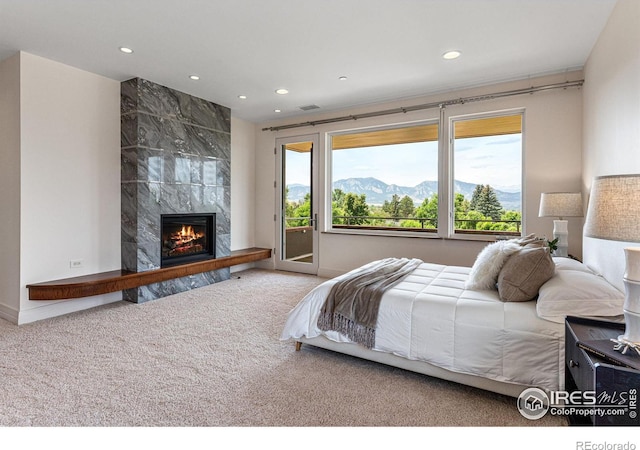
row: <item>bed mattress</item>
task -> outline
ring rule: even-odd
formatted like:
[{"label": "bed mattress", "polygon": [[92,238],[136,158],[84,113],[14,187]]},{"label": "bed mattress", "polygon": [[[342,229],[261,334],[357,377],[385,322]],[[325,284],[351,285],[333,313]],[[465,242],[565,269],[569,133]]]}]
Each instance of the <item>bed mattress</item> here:
[{"label": "bed mattress", "polygon": [[[377,321],[374,351],[390,353],[410,360],[423,361],[453,372],[478,376],[501,382],[538,387],[548,390],[564,389],[564,325],[538,318],[535,301],[521,302],[502,302],[495,290],[466,290],[464,285],[471,268],[422,263],[419,267],[383,294]],[[321,331],[316,324],[320,310],[333,284],[361,268],[347,274],[324,282],[304,297],[288,316],[281,339],[311,338],[322,335],[335,342],[350,342],[348,338],[334,331]]]}]

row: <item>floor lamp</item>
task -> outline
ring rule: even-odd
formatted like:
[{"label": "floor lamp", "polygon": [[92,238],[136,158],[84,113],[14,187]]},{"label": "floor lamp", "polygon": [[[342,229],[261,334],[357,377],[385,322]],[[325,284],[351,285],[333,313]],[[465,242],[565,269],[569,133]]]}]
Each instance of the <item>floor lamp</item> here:
[{"label": "floor lamp", "polygon": [[[618,175],[614,176],[604,176],[595,178],[592,185],[585,226],[584,235],[588,237],[634,243],[640,242],[640,175]],[[640,247],[624,248],[626,265],[623,280],[625,287],[625,301],[623,307],[623,312],[625,320],[625,333],[616,339],[612,339],[615,343],[614,349],[626,354],[629,349],[634,349],[640,356]]]},{"label": "floor lamp", "polygon": [[539,217],[558,217],[554,222],[553,236],[557,241],[557,248],[554,252],[554,256],[564,257],[568,257],[568,221],[564,217],[583,217],[583,206],[581,193],[563,192],[554,192],[552,193],[542,193],[540,201]]}]

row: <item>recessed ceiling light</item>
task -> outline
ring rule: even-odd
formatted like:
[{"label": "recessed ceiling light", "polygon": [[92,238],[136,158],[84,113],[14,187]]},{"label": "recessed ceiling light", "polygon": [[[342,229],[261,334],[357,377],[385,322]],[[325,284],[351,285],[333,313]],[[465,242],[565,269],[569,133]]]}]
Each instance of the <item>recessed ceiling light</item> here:
[{"label": "recessed ceiling light", "polygon": [[279,113],[282,111],[279,109],[275,109],[274,111],[275,113]]},{"label": "recessed ceiling light", "polygon": [[281,88],[274,91],[278,94],[283,95],[290,93],[289,92],[287,89]]},{"label": "recessed ceiling light", "polygon": [[451,60],[449,59],[455,59],[461,56],[461,52],[456,50],[446,52],[441,56],[445,59]]},{"label": "recessed ceiling light", "polygon": [[341,81],[346,81],[347,79],[347,77],[345,76],[340,76],[338,79]]},{"label": "recessed ceiling light", "polygon": [[198,80],[201,78],[197,75],[191,75],[188,77],[192,80]]},{"label": "recessed ceiling light", "polygon": [[124,53],[130,54],[134,52],[133,51],[131,48],[125,47],[120,47],[119,50]]},{"label": "recessed ceiling light", "polygon": [[247,99],[247,96],[245,95],[238,95],[238,98],[241,99]]}]

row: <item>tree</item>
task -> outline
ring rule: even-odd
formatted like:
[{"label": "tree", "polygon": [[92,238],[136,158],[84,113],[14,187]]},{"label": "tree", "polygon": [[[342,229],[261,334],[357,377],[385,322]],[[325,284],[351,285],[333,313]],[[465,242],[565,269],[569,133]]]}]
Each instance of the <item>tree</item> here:
[{"label": "tree", "polygon": [[301,218],[298,220],[287,220],[286,228],[292,227],[309,226],[311,222],[309,222],[311,211],[311,198],[309,193],[307,193],[302,201],[297,203],[293,202],[287,202],[286,213],[287,218]]},{"label": "tree", "polygon": [[350,224],[362,225],[366,222],[369,215],[369,207],[366,202],[366,195],[364,194],[359,195],[352,193],[346,193],[345,196],[343,205],[344,215],[350,217],[347,223]]},{"label": "tree", "polygon": [[494,189],[490,185],[486,185],[483,191],[483,198],[484,202],[479,209],[485,216],[490,217],[494,220],[499,220],[503,210],[502,206],[499,201],[496,194]]},{"label": "tree", "polygon": [[494,189],[489,185],[477,185],[472,196],[470,204],[470,210],[474,210],[479,212],[486,217],[495,220],[500,220],[503,209],[498,199]]},{"label": "tree", "polygon": [[334,189],[332,193],[332,224],[344,224],[345,220],[342,218],[346,215],[344,211],[344,203],[345,193],[340,189]]},{"label": "tree", "polygon": [[342,207],[344,203],[345,193],[340,189],[334,189],[332,193],[332,202],[336,202],[336,203],[338,207]]},{"label": "tree", "polygon": [[400,199],[397,194],[393,194],[391,201],[385,200],[382,207],[383,211],[390,215],[392,218],[396,218],[400,217]]},{"label": "tree", "polygon": [[[295,210],[298,205],[298,203],[294,201],[289,200],[289,188],[287,187],[286,186],[284,195],[285,207],[285,217],[288,218],[294,217]],[[286,226],[289,227],[290,225],[288,221],[287,220]]]},{"label": "tree", "polygon": [[421,222],[417,220],[413,219],[411,220],[402,220],[400,223],[400,227],[405,228],[421,228],[422,226]]},{"label": "tree", "polygon": [[399,217],[408,218],[413,217],[415,209],[414,202],[409,196],[405,195],[401,200],[399,206]]},{"label": "tree", "polygon": [[337,202],[332,202],[332,223],[335,224],[344,224],[346,220],[342,218],[346,215],[345,214],[344,210],[340,207],[338,206]]},{"label": "tree", "polygon": [[455,219],[462,218],[469,212],[470,208],[470,202],[466,199],[462,193],[456,193],[454,198],[455,214]]},{"label": "tree", "polygon": [[479,222],[487,218],[479,212],[474,210],[470,210],[464,217],[465,220],[460,222],[458,229],[474,230],[478,228],[478,224],[484,222]]},{"label": "tree", "polygon": [[508,231],[520,231],[520,224],[522,221],[522,216],[521,212],[517,211],[506,211],[501,215],[501,220],[508,221],[507,226],[508,224]]},{"label": "tree", "polygon": [[483,191],[484,185],[476,185],[476,186],[472,194],[472,197],[470,202],[469,209],[477,211],[478,209],[478,203]]},{"label": "tree", "polygon": [[424,220],[424,228],[435,228],[437,223],[438,213],[438,198],[437,194],[433,194],[430,198],[423,200],[422,204],[416,209],[414,214],[416,218],[427,219],[432,219],[430,220]]}]

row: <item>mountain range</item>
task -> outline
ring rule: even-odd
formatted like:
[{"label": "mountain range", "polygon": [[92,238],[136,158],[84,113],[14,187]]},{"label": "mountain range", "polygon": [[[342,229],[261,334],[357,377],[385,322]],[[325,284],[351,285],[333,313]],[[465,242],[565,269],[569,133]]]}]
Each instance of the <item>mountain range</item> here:
[{"label": "mountain range", "polygon": [[[413,200],[415,205],[419,206],[425,198],[430,198],[437,190],[437,181],[424,181],[413,187],[409,187],[392,184],[387,184],[382,181],[372,177],[366,178],[351,178],[338,180],[333,183],[333,189],[341,189],[344,193],[365,194],[367,203],[371,205],[381,205],[386,201],[390,201],[395,193],[401,198],[407,195]],[[494,189],[498,199],[505,210],[521,211],[521,199],[520,192],[511,192]],[[288,200],[293,201],[301,201],[309,191],[309,187],[299,184],[292,184],[288,186]],[[470,200],[477,184],[455,180],[454,183],[455,191],[463,194],[466,199]]]}]

